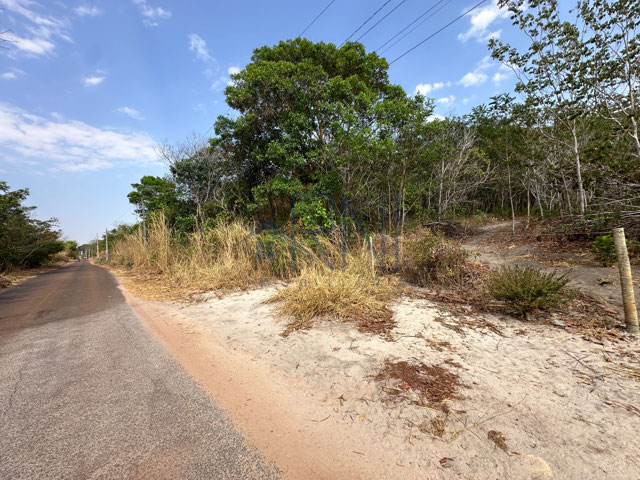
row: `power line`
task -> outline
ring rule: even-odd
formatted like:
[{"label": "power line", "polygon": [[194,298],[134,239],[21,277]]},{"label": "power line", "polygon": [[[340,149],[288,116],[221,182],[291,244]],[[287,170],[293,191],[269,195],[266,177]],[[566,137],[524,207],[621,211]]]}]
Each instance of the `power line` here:
[{"label": "power line", "polygon": [[341,47],[348,41],[378,13],[392,0],[386,0],[383,5],[379,8],[349,36],[340,46]]},{"label": "power line", "polygon": [[309,23],[305,29],[297,36],[300,37],[318,20],[324,13],[335,1],[336,0],[332,0],[314,19],[311,23]]},{"label": "power line", "polygon": [[360,41],[361,37],[362,38],[379,24],[383,21],[392,13],[404,3],[407,1],[403,0],[391,10],[365,32],[356,39],[356,41]]},{"label": "power line", "polygon": [[457,17],[441,28],[420,42],[409,49],[389,63],[390,66],[392,64],[420,46],[433,37],[447,28],[451,25],[459,20],[474,10],[487,1],[488,0],[482,0],[462,14]]},{"label": "power line", "polygon": [[[417,22],[428,13],[435,8],[446,0],[440,0],[432,6],[415,19],[409,24],[375,50],[379,51],[396,38]],[[416,28],[420,26],[424,21],[412,29],[407,35],[412,32]],[[399,41],[405,37],[405,35],[398,40]],[[390,48],[398,42],[396,42],[388,48]],[[452,0],[448,0],[447,3],[448,3]],[[427,19],[431,17],[431,14]]]},{"label": "power line", "polygon": [[383,50],[381,54],[389,50],[401,41],[431,18],[444,8],[449,4],[450,4],[452,0],[447,0],[430,14],[410,30]]},{"label": "power line", "polygon": [[[201,140],[215,127],[215,121],[208,129],[208,130],[203,133],[200,137],[200,141]],[[226,116],[230,111],[232,108],[233,107],[229,107],[225,113],[221,116]]]}]

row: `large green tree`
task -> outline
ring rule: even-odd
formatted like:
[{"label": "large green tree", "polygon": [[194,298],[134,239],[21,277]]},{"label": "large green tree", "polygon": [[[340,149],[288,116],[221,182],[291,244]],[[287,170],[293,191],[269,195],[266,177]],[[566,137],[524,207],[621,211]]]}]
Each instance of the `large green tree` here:
[{"label": "large green tree", "polygon": [[310,191],[321,193],[336,193],[341,190],[354,191],[364,186],[373,171],[380,171],[380,165],[372,165],[377,159],[379,119],[385,112],[379,108],[382,103],[406,99],[406,94],[400,87],[390,84],[387,75],[388,63],[374,53],[367,53],[361,44],[349,42],[339,48],[335,45],[298,38],[255,50],[250,63],[240,72],[232,76],[232,84],[225,89],[228,104],[241,114],[235,119],[220,117],[215,125],[217,137],[211,144],[225,150],[233,159],[234,169],[244,188],[243,194],[254,210],[263,209],[275,217],[288,213],[289,195]]}]

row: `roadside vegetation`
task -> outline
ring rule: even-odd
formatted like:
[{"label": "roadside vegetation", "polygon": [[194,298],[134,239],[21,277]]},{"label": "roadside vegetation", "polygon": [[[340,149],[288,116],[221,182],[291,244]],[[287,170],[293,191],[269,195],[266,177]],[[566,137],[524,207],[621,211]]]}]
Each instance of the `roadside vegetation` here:
[{"label": "roadside vegetation", "polygon": [[65,242],[60,239],[61,233],[56,227],[56,218],[44,221],[35,219],[32,215],[36,207],[24,205],[29,193],[28,189],[11,190],[7,183],[0,181],[0,289],[5,288],[16,282],[33,275],[43,268],[60,265],[75,256],[76,243],[72,241]]},{"label": "roadside vegetation", "polygon": [[143,282],[156,297],[184,298],[208,291],[229,292],[283,279],[287,285],[272,300],[293,320],[287,329],[308,327],[314,318],[325,316],[375,325],[390,325],[390,301],[409,283],[432,291],[434,297],[477,305],[506,307],[519,315],[562,309],[568,300],[565,277],[531,268],[510,267],[493,272],[477,264],[459,242],[459,237],[490,218],[510,218],[512,237],[543,229],[535,241],[547,235],[566,243],[593,243],[595,258],[605,266],[614,262],[608,230],[615,225],[626,226],[630,246],[640,237],[640,149],[638,95],[640,5],[636,2],[591,0],[577,2],[571,21],[564,21],[554,0],[546,0],[522,9],[517,2],[500,2],[510,10],[514,25],[533,41],[518,50],[495,39],[489,40],[489,54],[517,76],[516,97],[508,93],[497,95],[465,116],[435,117],[433,99],[408,93],[388,80],[388,62],[356,41],[340,46],[298,38],[255,49],[250,62],[232,78],[224,93],[234,113],[215,120],[215,135],[207,141],[195,135],[183,143],[157,147],[170,172],[164,177],[143,176],[128,196],[142,222],[109,231],[113,262]]}]

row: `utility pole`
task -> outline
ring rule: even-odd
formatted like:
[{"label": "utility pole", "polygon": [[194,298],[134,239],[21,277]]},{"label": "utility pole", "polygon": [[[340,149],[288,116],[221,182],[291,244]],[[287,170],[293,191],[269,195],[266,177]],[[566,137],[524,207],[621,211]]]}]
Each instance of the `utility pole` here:
[{"label": "utility pole", "polygon": [[109,255],[108,242],[108,231],[109,230],[105,229],[105,240],[106,256],[106,260],[108,263],[109,259]]},{"label": "utility pole", "polygon": [[98,234],[96,234],[96,259],[98,258],[99,254],[99,245]]}]

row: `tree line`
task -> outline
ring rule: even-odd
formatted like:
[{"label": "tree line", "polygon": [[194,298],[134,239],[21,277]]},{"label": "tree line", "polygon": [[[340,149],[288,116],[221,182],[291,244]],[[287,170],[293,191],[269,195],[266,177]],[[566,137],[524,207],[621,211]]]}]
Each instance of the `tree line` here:
[{"label": "tree line", "polygon": [[0,273],[12,268],[30,268],[38,266],[48,261],[51,255],[67,249],[70,255],[75,255],[75,242],[65,242],[60,239],[61,233],[57,228],[57,219],[39,220],[32,217],[32,213],[37,207],[23,205],[29,194],[28,189],[11,190],[6,182],[0,180]]},{"label": "tree line", "polygon": [[[234,118],[220,115],[215,123],[215,135],[208,141],[195,136],[178,145],[161,145],[157,151],[170,167],[166,177],[144,176],[128,196],[142,218],[160,210],[176,232],[190,232],[232,218],[286,222],[292,215],[310,227],[320,227],[328,220],[328,198],[339,206],[345,197],[359,216],[373,223],[379,219],[381,198],[388,203],[386,212],[392,212],[397,201],[402,229],[406,222],[473,214],[477,212],[545,217],[560,216],[580,222],[595,217],[619,218],[639,215],[640,207],[640,139],[639,135],[640,45],[638,38],[640,2],[632,0],[579,0],[565,19],[556,0],[500,1],[500,6],[509,9],[513,23],[528,42],[521,50],[493,38],[488,45],[491,56],[513,71],[518,81],[514,91],[495,96],[466,115],[436,119],[433,99],[408,94],[389,80],[387,61],[355,41],[340,46],[298,38],[255,49],[249,64],[234,76],[225,93],[228,105],[239,114]],[[292,211],[291,197],[298,198]]]}]

